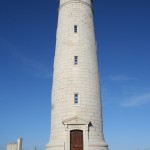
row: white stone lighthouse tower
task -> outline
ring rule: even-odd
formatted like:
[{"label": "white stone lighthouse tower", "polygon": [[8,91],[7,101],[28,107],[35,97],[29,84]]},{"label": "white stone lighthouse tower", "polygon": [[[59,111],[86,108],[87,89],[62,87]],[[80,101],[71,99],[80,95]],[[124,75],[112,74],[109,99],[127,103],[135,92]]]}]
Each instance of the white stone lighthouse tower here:
[{"label": "white stone lighthouse tower", "polygon": [[101,104],[100,85],[96,44],[94,30],[93,17],[92,0],[59,0],[59,4],[58,15],[59,13],[57,30],[56,45],[54,65],[54,71],[52,92],[51,109],[51,127],[50,140],[46,147],[47,150],[108,150],[108,146],[109,145],[105,144],[103,132],[102,108]]}]

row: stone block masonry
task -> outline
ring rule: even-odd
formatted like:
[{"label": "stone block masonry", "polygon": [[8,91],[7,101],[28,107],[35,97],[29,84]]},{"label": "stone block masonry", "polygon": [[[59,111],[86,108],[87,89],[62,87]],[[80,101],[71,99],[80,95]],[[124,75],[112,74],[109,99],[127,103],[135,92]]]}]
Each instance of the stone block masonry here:
[{"label": "stone block masonry", "polygon": [[56,40],[56,44],[54,64],[54,73],[53,82],[51,104],[52,102],[51,117],[51,127],[50,140],[46,147],[47,150],[108,150],[108,146],[105,142],[103,132],[102,110],[100,90],[100,83],[98,65],[97,55],[97,51],[94,28],[93,17],[93,11],[92,4],[91,0],[59,0],[58,18],[58,22]]}]

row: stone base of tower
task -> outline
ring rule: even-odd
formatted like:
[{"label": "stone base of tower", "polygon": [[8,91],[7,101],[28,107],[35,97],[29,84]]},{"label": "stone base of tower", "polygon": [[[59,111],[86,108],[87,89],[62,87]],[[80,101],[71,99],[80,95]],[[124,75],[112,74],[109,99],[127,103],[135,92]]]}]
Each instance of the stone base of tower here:
[{"label": "stone base of tower", "polygon": [[108,145],[104,143],[93,143],[89,144],[88,150],[108,150]]},{"label": "stone base of tower", "polygon": [[47,144],[46,146],[46,150],[66,150],[65,147],[65,145],[61,144],[57,144],[59,143],[55,144]]},{"label": "stone base of tower", "polygon": [[[92,127],[92,121],[82,118],[78,116],[73,116],[75,117],[72,117],[62,121],[63,125],[59,128],[63,127],[61,131],[62,132],[54,132],[51,134],[51,138],[50,142],[46,145],[46,150],[108,150],[108,146],[105,142],[104,139],[104,135],[99,132],[95,131],[95,128]],[[80,148],[76,148],[78,147],[79,144],[80,146]],[[96,135],[99,133],[99,136]]]},{"label": "stone base of tower", "polygon": [[[88,144],[88,146],[83,147],[83,150],[108,150],[108,145],[104,143],[91,143],[93,144]],[[57,143],[58,144],[47,144],[46,146],[46,150],[72,150],[69,148],[67,148],[65,144],[61,144]]]}]

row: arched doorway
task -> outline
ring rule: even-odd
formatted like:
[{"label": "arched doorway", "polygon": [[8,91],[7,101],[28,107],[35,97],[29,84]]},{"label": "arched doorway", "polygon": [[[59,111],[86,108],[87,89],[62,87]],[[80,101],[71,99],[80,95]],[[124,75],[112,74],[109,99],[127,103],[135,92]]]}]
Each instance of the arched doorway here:
[{"label": "arched doorway", "polygon": [[70,150],[83,150],[83,131],[81,130],[74,130],[70,131]]}]

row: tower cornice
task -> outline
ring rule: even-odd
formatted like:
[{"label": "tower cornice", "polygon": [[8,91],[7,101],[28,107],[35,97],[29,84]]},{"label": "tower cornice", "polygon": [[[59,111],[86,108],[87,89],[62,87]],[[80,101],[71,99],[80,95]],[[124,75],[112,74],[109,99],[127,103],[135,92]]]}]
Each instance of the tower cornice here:
[{"label": "tower cornice", "polygon": [[[56,0],[59,2],[60,2],[60,0]],[[93,0],[90,1],[93,2]]]},{"label": "tower cornice", "polygon": [[[59,12],[61,8],[68,4],[73,3],[80,3],[84,4],[88,6],[93,10],[93,9],[92,5],[84,0],[69,0],[61,4],[60,5],[58,11]],[[61,1],[59,0],[58,0],[59,2]],[[93,0],[90,1],[92,2]]]}]

